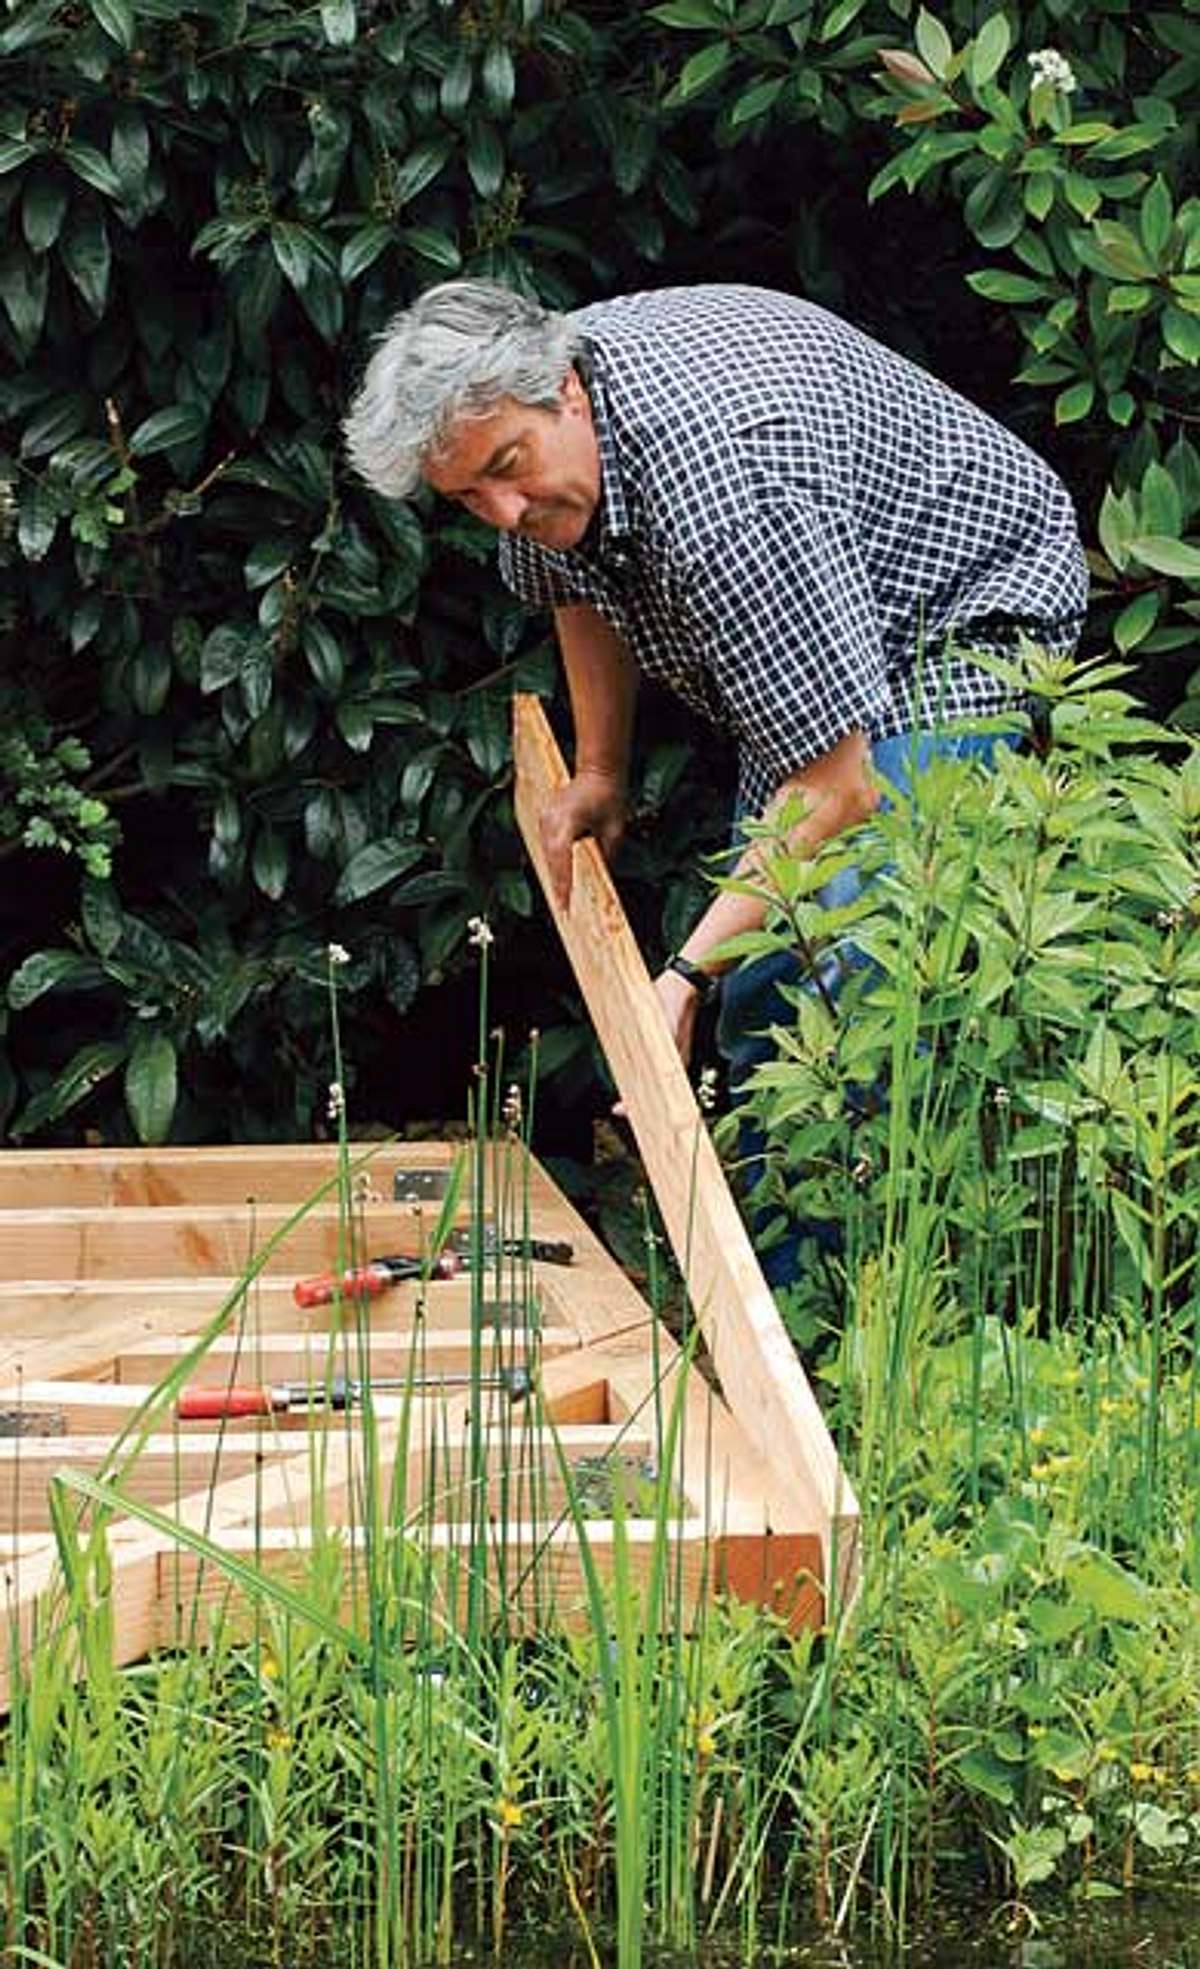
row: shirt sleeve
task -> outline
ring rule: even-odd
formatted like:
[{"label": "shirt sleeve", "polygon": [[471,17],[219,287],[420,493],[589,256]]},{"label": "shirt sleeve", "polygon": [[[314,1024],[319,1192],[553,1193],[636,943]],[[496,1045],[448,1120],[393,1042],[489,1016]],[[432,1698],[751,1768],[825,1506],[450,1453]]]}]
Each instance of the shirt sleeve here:
[{"label": "shirt sleeve", "polygon": [[716,690],[724,720],[773,786],[825,754],[854,729],[868,730],[887,714],[891,701],[874,596],[852,523],[844,510],[792,500],[751,509],[739,526],[723,528],[681,575],[681,601],[698,658]]}]

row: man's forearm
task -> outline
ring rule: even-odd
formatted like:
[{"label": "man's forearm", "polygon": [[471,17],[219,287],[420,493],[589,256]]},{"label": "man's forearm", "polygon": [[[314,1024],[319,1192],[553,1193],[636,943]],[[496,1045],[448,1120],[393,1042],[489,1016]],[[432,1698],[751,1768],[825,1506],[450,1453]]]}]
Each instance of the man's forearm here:
[{"label": "man's forearm", "polygon": [[576,743],[574,769],[576,776],[593,776],[615,782],[623,792],[628,780],[637,685],[637,669],[623,640],[596,610],[586,603],[556,608],[555,621],[570,698]]},{"label": "man's forearm", "polygon": [[[869,774],[870,750],[863,733],[848,734],[830,753],[787,779],[769,802],[763,819],[769,819],[793,794],[800,793],[806,804],[799,821],[789,830],[788,843],[792,853],[812,853],[823,842],[869,816],[879,802]],[[714,959],[711,954],[729,938],[763,927],[767,914],[767,894],[725,889],[716,895],[683,944],[679,954],[718,976],[735,960]],[[765,844],[753,841],[737,863],[734,876],[752,883],[761,872]]]}]

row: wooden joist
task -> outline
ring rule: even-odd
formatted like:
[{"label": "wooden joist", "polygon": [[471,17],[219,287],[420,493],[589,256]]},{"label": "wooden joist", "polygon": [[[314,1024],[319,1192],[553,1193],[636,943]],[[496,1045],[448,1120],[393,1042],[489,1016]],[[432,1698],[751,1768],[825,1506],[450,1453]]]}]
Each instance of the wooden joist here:
[{"label": "wooden joist", "polygon": [[575,845],[570,907],[560,907],[551,889],[537,820],[548,798],[567,782],[566,769],[538,698],[524,694],[516,699],[514,743],[518,820],[617,1086],[726,1400],[751,1441],[776,1468],[793,1498],[796,1517],[821,1537],[828,1572],[851,1592],[858,1562],[858,1505],[819,1409],[761,1272],[606,866],[591,839]]}]

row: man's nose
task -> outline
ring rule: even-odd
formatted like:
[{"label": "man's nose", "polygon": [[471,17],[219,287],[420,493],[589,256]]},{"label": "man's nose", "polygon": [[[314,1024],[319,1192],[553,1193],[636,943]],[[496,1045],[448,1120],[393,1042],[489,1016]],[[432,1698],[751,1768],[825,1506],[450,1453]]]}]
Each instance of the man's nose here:
[{"label": "man's nose", "polygon": [[519,524],[529,502],[521,492],[513,487],[494,487],[487,490],[483,497],[484,509],[481,515],[488,524],[505,531],[515,530]]}]

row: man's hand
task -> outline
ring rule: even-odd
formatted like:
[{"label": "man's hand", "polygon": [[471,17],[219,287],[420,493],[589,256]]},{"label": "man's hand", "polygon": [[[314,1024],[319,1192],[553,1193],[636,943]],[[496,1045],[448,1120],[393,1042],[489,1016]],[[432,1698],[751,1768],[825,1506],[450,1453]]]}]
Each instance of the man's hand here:
[{"label": "man's hand", "polygon": [[572,879],[572,850],[576,841],[589,837],[595,839],[606,862],[611,859],[622,837],[626,820],[625,790],[622,779],[589,769],[578,773],[548,801],[540,816],[540,831],[552,890],[559,907],[569,907]]},{"label": "man's hand", "polygon": [[665,969],[654,980],[654,988],[667,1025],[685,1068],[690,1064],[700,995],[692,984],[674,970]]},{"label": "man's hand", "polygon": [[[679,974],[669,969],[663,971],[653,980],[655,992],[669,1031],[675,1043],[685,1069],[689,1066],[693,1047],[696,1017],[700,1000],[698,992]],[[625,1119],[626,1115],[624,1104],[618,1100],[610,1110],[615,1118]]]}]

